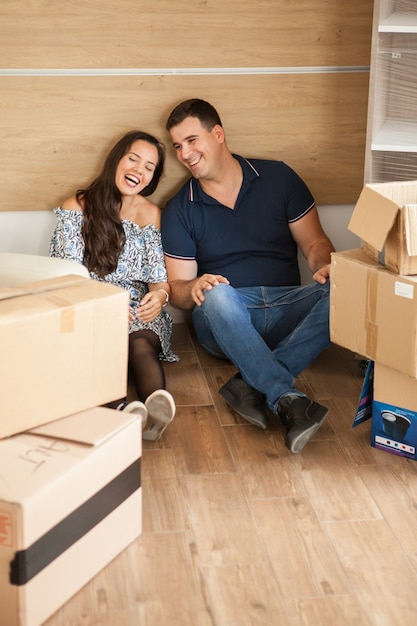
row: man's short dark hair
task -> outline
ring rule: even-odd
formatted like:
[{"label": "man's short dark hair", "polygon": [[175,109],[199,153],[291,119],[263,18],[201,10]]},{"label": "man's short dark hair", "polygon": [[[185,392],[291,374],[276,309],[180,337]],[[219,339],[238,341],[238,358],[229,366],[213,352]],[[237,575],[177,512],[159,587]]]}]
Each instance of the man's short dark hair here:
[{"label": "man's short dark hair", "polygon": [[215,108],[209,103],[201,99],[189,99],[176,106],[169,115],[166,125],[166,129],[169,131],[173,127],[181,123],[188,117],[194,117],[198,118],[201,124],[210,132],[215,125],[222,125],[220,117]]}]

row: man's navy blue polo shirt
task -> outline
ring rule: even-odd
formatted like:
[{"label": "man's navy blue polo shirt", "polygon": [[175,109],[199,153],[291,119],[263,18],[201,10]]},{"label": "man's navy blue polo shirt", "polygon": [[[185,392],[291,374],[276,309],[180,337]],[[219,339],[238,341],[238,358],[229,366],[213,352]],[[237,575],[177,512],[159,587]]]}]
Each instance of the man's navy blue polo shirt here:
[{"label": "man's navy blue polo shirt", "polygon": [[262,286],[285,286],[301,284],[297,258],[297,246],[292,237],[288,224],[298,220],[314,206],[314,200],[310,191],[298,174],[283,162],[277,161],[253,159],[247,160],[237,155],[232,155],[240,162],[243,172],[243,182],[233,211],[202,191],[199,181],[191,178],[168,203],[162,214],[162,238],[165,255],[175,258],[198,261],[198,276],[205,273],[220,274],[227,278],[233,287]]}]

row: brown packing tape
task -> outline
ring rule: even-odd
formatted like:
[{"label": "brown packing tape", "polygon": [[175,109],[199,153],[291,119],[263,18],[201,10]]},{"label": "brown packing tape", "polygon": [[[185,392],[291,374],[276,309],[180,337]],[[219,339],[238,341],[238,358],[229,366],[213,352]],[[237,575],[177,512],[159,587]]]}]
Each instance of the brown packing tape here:
[{"label": "brown packing tape", "polygon": [[27,294],[32,294],[36,295],[55,291],[59,289],[72,287],[83,284],[91,279],[86,277],[82,277],[78,275],[69,274],[66,275],[44,279],[34,282],[27,283],[23,285],[20,285],[20,288],[25,290]]},{"label": "brown packing tape", "polygon": [[79,284],[90,279],[71,274],[59,277],[55,277],[21,285],[17,288],[4,288],[0,289],[0,300],[4,300],[12,298],[30,295],[36,295]]},{"label": "brown packing tape", "polygon": [[0,290],[0,301],[22,296],[27,295],[27,291],[22,290],[18,288],[9,287],[5,287]]},{"label": "brown packing tape", "polygon": [[71,307],[65,309],[61,312],[60,319],[60,333],[71,333],[74,331],[75,321],[75,307],[71,306]]},{"label": "brown packing tape", "polygon": [[365,311],[366,354],[375,360],[378,335],[378,328],[376,319],[377,305],[378,281],[378,272],[372,269],[367,270],[366,283],[366,313]]},{"label": "brown packing tape", "polygon": [[[60,333],[73,333],[75,324],[76,307],[68,299],[64,298],[53,291],[45,291],[37,290],[34,295],[43,296],[45,301],[50,303],[57,308],[62,310],[60,316]],[[78,284],[78,282],[72,283],[65,284],[65,288],[69,286],[73,286],[74,284]]]}]

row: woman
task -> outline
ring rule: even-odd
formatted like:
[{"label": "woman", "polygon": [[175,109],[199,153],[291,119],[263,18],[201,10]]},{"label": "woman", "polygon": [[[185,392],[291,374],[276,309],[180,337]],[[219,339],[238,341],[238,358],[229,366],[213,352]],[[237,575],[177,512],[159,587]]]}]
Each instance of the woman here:
[{"label": "woman", "polygon": [[130,291],[129,338],[129,369],[139,401],[111,403],[110,407],[137,413],[143,420],[143,439],[158,440],[175,414],[175,402],[165,387],[165,379],[161,359],[172,362],[179,359],[171,350],[172,319],[164,308],[169,299],[170,292],[163,257],[160,233],[161,210],[146,197],[155,191],[163,172],[165,157],[164,146],[153,136],[141,131],[131,131],[119,140],[107,156],[101,173],[87,188],[79,190],[53,211],[58,219],[51,239],[49,255],[78,261],[87,267],[93,279],[108,282]]}]

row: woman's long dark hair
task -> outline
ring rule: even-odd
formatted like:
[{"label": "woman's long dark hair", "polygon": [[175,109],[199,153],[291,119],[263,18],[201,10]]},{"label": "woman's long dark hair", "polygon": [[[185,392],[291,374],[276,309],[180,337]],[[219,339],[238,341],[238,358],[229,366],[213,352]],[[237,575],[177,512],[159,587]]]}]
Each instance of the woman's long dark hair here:
[{"label": "woman's long dark hair", "polygon": [[118,141],[107,156],[101,174],[85,189],[79,189],[76,193],[77,200],[83,204],[83,218],[82,234],[85,246],[84,263],[90,272],[94,272],[101,278],[114,271],[117,267],[119,256],[125,242],[125,235],[120,217],[121,195],[115,183],[116,171],[120,161],[129,151],[134,142],[142,140],[156,147],[158,152],[158,159],[152,180],[138,195],[149,196],[156,190],[163,172],[165,159],[165,147],[155,137],[147,133],[135,130],[128,133]]}]

